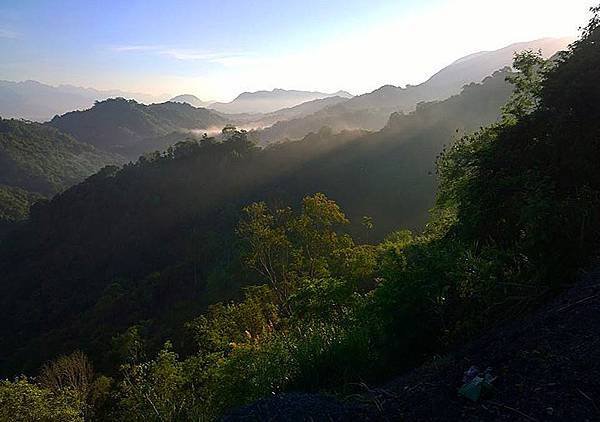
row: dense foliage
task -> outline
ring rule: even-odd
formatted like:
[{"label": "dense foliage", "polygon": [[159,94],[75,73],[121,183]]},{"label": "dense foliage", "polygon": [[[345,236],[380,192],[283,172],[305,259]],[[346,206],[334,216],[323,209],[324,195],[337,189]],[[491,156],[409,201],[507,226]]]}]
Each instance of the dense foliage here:
[{"label": "dense foliage", "polygon": [[11,223],[24,220],[28,217],[30,205],[43,198],[41,195],[29,192],[19,188],[2,185],[0,185],[0,221],[6,223]]},{"label": "dense foliage", "polygon": [[[569,51],[550,64],[531,51],[516,56],[517,74],[509,76],[516,87],[500,121],[465,136],[446,149],[438,159],[439,189],[429,222],[420,234],[394,230],[376,245],[366,242],[378,221],[363,214],[347,216],[334,200],[322,193],[281,196],[276,184],[285,182],[294,193],[296,178],[317,167],[315,163],[336,163],[322,151],[309,160],[292,160],[296,148],[304,152],[306,143],[288,144],[262,151],[247,141],[244,133],[232,132],[227,142],[202,141],[184,143],[119,170],[109,168],[32,213],[32,222],[20,234],[26,246],[14,244],[10,262],[18,258],[14,252],[36,255],[28,230],[40,232],[41,241],[76,245],[80,253],[69,248],[70,268],[52,267],[43,259],[35,264],[54,275],[51,295],[22,269],[11,274],[19,282],[5,286],[3,307],[34,333],[32,342],[20,337],[12,347],[27,352],[42,342],[50,350],[68,337],[61,330],[97,341],[89,352],[111,342],[110,362],[93,357],[107,367],[111,379],[95,375],[87,358],[79,352],[47,363],[36,380],[22,378],[0,384],[0,410],[8,407],[24,420],[34,411],[42,418],[61,420],[195,420],[216,418],[231,408],[274,393],[296,389],[331,389],[362,380],[379,380],[425,360],[502,319],[531,309],[575,277],[575,272],[598,252],[600,176],[596,162],[600,147],[599,64],[600,8],[595,8],[592,21]],[[421,136],[444,132],[436,110],[466,109],[459,96],[445,102],[421,106],[412,116],[394,115],[385,132],[358,141],[348,132],[325,144],[345,164],[362,163],[376,141],[379,158]],[[157,325],[190,316],[184,330],[156,351],[151,348]],[[212,304],[200,317],[180,296]],[[72,220],[79,230],[52,231],[50,222]],[[217,290],[227,299],[219,303],[194,296],[200,290],[209,296]],[[102,234],[78,231],[92,221],[104,223]],[[227,280],[236,280],[230,294],[245,286],[242,297],[224,295]],[[59,326],[56,321],[67,320],[74,307],[79,323]],[[363,186],[348,180],[355,195],[365,201]],[[275,170],[267,164],[287,156],[290,161]],[[109,216],[116,203],[122,221],[120,226]],[[100,205],[105,220],[95,220],[90,210]],[[231,197],[247,204],[241,214],[228,208],[238,206]],[[152,308],[156,321],[148,321],[142,303]],[[159,251],[145,250],[142,245],[157,245],[154,235],[160,240]],[[323,132],[309,146],[332,137]],[[462,94],[481,92],[482,87],[472,86]],[[387,136],[396,136],[403,142],[386,143]],[[152,262],[156,268],[142,268],[138,262]],[[122,275],[107,286],[105,279],[117,274]],[[198,197],[181,202],[187,191]],[[188,243],[175,240],[186,232]],[[193,178],[186,163],[195,163]],[[85,330],[100,326],[102,334]],[[151,226],[153,234],[140,230]],[[24,408],[26,399],[35,405]]]},{"label": "dense foliage", "polygon": [[116,162],[115,157],[109,154],[98,151],[91,146],[79,142],[72,137],[50,127],[36,123],[17,120],[0,119],[0,184],[15,187],[45,195],[51,195],[67,188],[96,172],[105,165]]},{"label": "dense foliage", "polygon": [[228,123],[227,119],[213,111],[201,108],[196,108],[186,103],[177,103],[169,102],[158,104],[145,105],[129,99],[115,98],[96,103],[91,109],[80,111],[75,111],[54,117],[48,124],[74,136],[79,140],[106,151],[119,154],[129,159],[137,159],[140,155],[155,149],[164,149],[171,144],[162,138],[172,133],[184,130],[192,130],[205,131],[209,129],[220,128]]},{"label": "dense foliage", "polygon": [[37,201],[61,191],[81,181],[106,165],[118,162],[115,156],[95,150],[92,146],[80,143],[70,136],[49,127],[36,123],[17,120],[0,119],[0,238],[16,223],[27,218],[30,206]]},{"label": "dense foliage", "polygon": [[[187,347],[182,324],[219,300],[239,297],[239,287],[257,281],[244,270],[235,229],[242,207],[257,200],[273,204],[298,204],[306,194],[322,191],[344,208],[353,223],[347,227],[357,239],[375,241],[399,226],[417,228],[424,223],[427,210],[432,206],[436,183],[433,173],[435,157],[458,129],[468,131],[495,120],[510,91],[501,73],[481,84],[468,87],[461,95],[442,102],[421,107],[413,114],[391,118],[390,127],[381,133],[347,132],[336,135],[325,129],[298,142],[286,143],[262,150],[247,140],[244,133],[231,131],[223,143],[209,139],[179,143],[163,153],[150,154],[121,169],[109,167],[49,202],[33,208],[30,221],[5,243],[0,258],[0,271],[7,275],[1,286],[0,313],[7,323],[2,325],[3,371],[34,370],[44,360],[79,347],[92,354],[96,365],[103,370],[113,367],[119,358],[111,353],[111,338],[135,324],[141,324],[155,347],[170,337],[177,347]],[[392,127],[395,119],[403,120],[401,132]],[[361,224],[364,216],[373,217],[372,226]]]}]

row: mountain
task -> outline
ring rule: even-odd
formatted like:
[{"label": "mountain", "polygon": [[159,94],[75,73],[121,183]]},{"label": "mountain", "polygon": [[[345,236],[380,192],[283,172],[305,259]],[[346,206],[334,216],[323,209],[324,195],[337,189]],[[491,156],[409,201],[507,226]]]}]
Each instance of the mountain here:
[{"label": "mountain", "polygon": [[340,104],[348,100],[346,97],[334,96],[305,102],[293,107],[281,109],[271,113],[255,114],[242,114],[230,115],[224,114],[224,117],[230,118],[239,126],[252,130],[270,127],[277,123],[302,118],[334,105]]},{"label": "mountain", "polygon": [[228,120],[213,111],[201,108],[196,108],[186,103],[177,103],[169,102],[157,104],[145,105],[132,100],[126,100],[122,98],[115,98],[96,103],[92,108],[82,111],[75,111],[53,118],[48,124],[100,149],[121,155],[129,159],[135,159],[143,153],[166,148],[170,145],[158,142],[168,134],[181,131],[204,131],[219,130],[228,123]]},{"label": "mountain", "polygon": [[355,97],[343,104],[345,108],[355,110],[372,109],[370,108],[396,109],[396,111],[411,111],[419,102],[443,99],[460,92],[464,85],[474,82],[478,82],[500,69],[512,65],[514,53],[529,50],[536,51],[541,50],[544,57],[549,58],[557,52],[565,49],[574,39],[570,38],[545,38],[527,42],[516,43],[494,51],[486,51],[475,53],[459,59],[438,72],[422,84],[403,88],[390,85],[384,86],[370,93]]},{"label": "mountain", "polygon": [[41,122],[49,120],[54,116],[75,110],[87,109],[93,105],[94,101],[98,101],[113,97],[135,98],[139,101],[148,102],[155,102],[156,98],[145,94],[129,93],[115,90],[111,91],[101,91],[90,88],[83,88],[70,85],[51,86],[35,81],[29,80],[21,82],[0,81],[0,116],[6,118],[19,118]]},{"label": "mountain", "polygon": [[335,132],[346,130],[359,130],[359,129],[376,131],[382,128],[386,123],[393,109],[367,109],[355,110],[344,108],[345,101],[344,101],[324,108],[308,115],[296,117],[288,120],[280,119],[270,126],[260,129],[260,124],[256,125],[257,129],[252,130],[253,135],[258,139],[261,145],[266,145],[282,141],[291,140],[297,140],[301,139],[309,133],[319,131],[322,127],[327,127],[331,129]]},{"label": "mountain", "polygon": [[28,219],[30,207],[36,202],[45,199],[42,195],[24,190],[20,188],[12,186],[0,185],[0,240],[16,227],[16,224]]},{"label": "mountain", "polygon": [[271,91],[243,92],[231,102],[227,103],[212,103],[211,108],[220,112],[229,114],[252,113],[270,113],[281,109],[288,108],[307,102],[319,99],[331,97],[336,97],[351,98],[352,95],[344,91],[340,91],[331,94],[319,92],[314,92],[293,90],[275,89]]},{"label": "mountain", "polygon": [[257,135],[264,144],[286,139],[300,139],[308,133],[327,125],[335,131],[347,129],[379,130],[385,125],[390,114],[399,111],[413,111],[419,102],[442,100],[460,92],[463,86],[475,82],[479,82],[496,71],[512,65],[514,53],[526,50],[542,50],[544,57],[551,57],[558,51],[565,49],[572,40],[571,38],[546,38],[533,41],[513,44],[498,50],[475,53],[457,60],[434,75],[422,84],[403,88],[390,85],[383,86],[372,92],[354,97],[344,102],[304,117],[277,123],[273,127],[260,131]]},{"label": "mountain", "polygon": [[[55,355],[78,347],[91,354],[100,369],[113,366],[115,357],[110,350],[116,336],[138,323],[148,335],[149,346],[161,345],[165,338],[180,338],[183,323],[206,309],[212,303],[237,297],[241,287],[255,280],[243,267],[236,230],[243,206],[262,199],[270,203],[295,203],[308,194],[323,192],[346,208],[354,233],[365,233],[360,223],[362,216],[372,216],[376,225],[371,237],[376,240],[397,227],[421,228],[435,195],[434,160],[457,131],[470,132],[497,120],[500,108],[512,90],[505,81],[506,73],[498,73],[482,83],[467,86],[461,94],[438,103],[421,104],[413,114],[392,116],[389,126],[381,132],[347,131],[336,135],[325,129],[307,136],[301,141],[285,143],[262,149],[250,143],[240,131],[222,143],[210,139],[182,143],[159,156],[149,157],[121,168],[108,168],[32,210],[31,219],[0,245],[0,273],[6,275],[0,289],[0,350],[4,351],[0,369],[2,375],[33,368]],[[114,100],[96,106],[132,108],[144,117],[149,109],[123,100]]]},{"label": "mountain", "polygon": [[0,185],[11,186],[46,196],[50,196],[67,188],[81,181],[106,165],[117,163],[116,157],[110,154],[99,151],[90,145],[79,142],[71,136],[61,132],[55,128],[37,123],[14,120],[0,119]]},{"label": "mountain", "polygon": [[97,150],[92,146],[78,142],[72,137],[60,132],[56,129],[37,123],[15,120],[0,119],[0,239],[18,223],[26,219],[29,214],[30,206],[36,202],[49,197],[78,183],[107,165],[119,163],[117,157]]},{"label": "mountain", "polygon": [[206,108],[210,106],[214,102],[208,101],[202,101],[197,97],[193,95],[189,94],[185,94],[183,95],[179,95],[170,99],[169,102],[182,103],[186,103],[191,105],[197,108]]},{"label": "mountain", "polygon": [[[570,421],[598,419],[600,272],[597,255],[600,248],[600,6],[591,9],[591,21],[567,52],[548,62],[531,51],[516,56],[513,69],[506,66],[444,100],[420,101],[411,109],[396,109],[378,131],[320,129],[297,140],[260,147],[250,140],[251,133],[228,126],[217,136],[185,140],[121,166],[107,166],[80,183],[30,207],[29,216],[0,237],[0,420],[188,421],[223,420],[365,420]],[[173,128],[194,119],[197,109],[187,104],[163,103],[157,112],[122,99],[100,107],[117,107],[125,116],[125,127],[142,132],[146,123]],[[25,192],[0,186],[0,199],[13,205],[5,220],[20,218],[30,201]],[[346,113],[393,110],[380,98],[383,108],[346,108]],[[339,103],[313,113],[334,113]],[[480,60],[484,53],[472,55],[463,61]]]}]

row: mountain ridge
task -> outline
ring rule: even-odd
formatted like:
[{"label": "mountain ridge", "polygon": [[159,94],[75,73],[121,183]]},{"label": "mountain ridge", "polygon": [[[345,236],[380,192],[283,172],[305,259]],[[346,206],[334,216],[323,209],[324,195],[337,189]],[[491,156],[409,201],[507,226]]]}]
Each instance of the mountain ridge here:
[{"label": "mountain ridge", "polygon": [[307,133],[318,130],[323,126],[331,127],[335,131],[347,129],[362,129],[376,131],[384,127],[393,112],[409,112],[415,109],[418,103],[443,100],[459,93],[466,84],[478,83],[495,72],[505,67],[511,67],[515,51],[542,49],[545,57],[553,56],[557,51],[565,49],[572,40],[571,38],[542,38],[536,40],[512,44],[497,50],[486,52],[478,52],[459,59],[437,72],[421,84],[402,87],[389,84],[381,86],[369,93],[362,94],[307,116],[280,123],[258,132],[264,143],[271,143],[286,139],[300,139]]},{"label": "mountain ridge", "polygon": [[140,155],[154,150],[166,148],[170,145],[161,145],[151,141],[182,130],[193,131],[208,131],[212,129],[219,130],[230,121],[211,110],[200,108],[196,108],[186,103],[177,103],[169,102],[147,105],[122,98],[115,98],[96,103],[92,108],[86,110],[70,112],[60,116],[56,116],[47,124],[72,135],[79,140],[92,145],[103,150],[122,155],[129,159],[137,159]]},{"label": "mountain ridge", "polygon": [[232,101],[228,103],[218,102],[211,104],[211,108],[223,113],[235,114],[242,113],[271,113],[281,109],[293,107],[309,101],[331,97],[346,97],[351,99],[352,95],[345,91],[338,91],[334,93],[326,93],[314,91],[289,90],[277,88],[270,91],[264,90],[252,92],[244,92],[240,94]]},{"label": "mountain ridge", "polygon": [[168,102],[185,103],[189,104],[194,107],[199,108],[208,108],[215,101],[204,101],[194,95],[190,94],[182,94],[171,98]]},{"label": "mountain ridge", "polygon": [[[427,210],[432,206],[436,183],[430,175],[435,158],[457,129],[471,131],[498,119],[500,107],[512,91],[501,73],[481,84],[468,87],[462,94],[438,103],[432,103],[402,118],[403,132],[385,131],[373,134],[358,131],[336,134],[324,129],[306,136],[303,140],[259,148],[251,144],[242,133],[225,142],[204,141],[183,143],[159,156],[99,173],[55,198],[36,211],[23,233],[13,238],[18,244],[9,255],[0,253],[0,272],[8,267],[45,269],[53,280],[44,282],[55,287],[49,294],[54,295],[57,311],[43,320],[46,327],[67,323],[59,315],[67,309],[62,306],[72,300],[74,291],[96,292],[93,301],[100,300],[110,280],[122,280],[123,287],[130,292],[147,275],[162,270],[183,284],[175,290],[167,280],[147,285],[163,289],[159,301],[158,290],[145,292],[143,301],[156,300],[165,314],[172,308],[163,301],[181,301],[183,307],[200,308],[214,302],[214,294],[232,294],[230,280],[244,280],[245,274],[234,277],[228,271],[236,271],[236,258],[230,256],[240,209],[254,200],[294,202],[313,192],[325,192],[344,207],[350,220],[358,224],[362,215],[372,216],[377,225],[370,236],[378,238],[397,227],[418,228],[425,222]],[[121,313],[116,309],[99,306],[88,310],[77,329],[82,338],[98,340],[91,332],[94,318],[110,318]],[[147,310],[158,311],[155,306],[145,307],[136,294],[129,298],[136,301],[136,313],[119,320],[124,329],[136,322],[135,318],[148,319]],[[14,316],[15,320],[37,326],[36,315],[9,312],[14,305],[6,295],[0,295],[2,313]],[[62,353],[63,341],[51,341],[46,348],[30,348],[33,353]],[[10,274],[11,280],[22,280],[33,289],[40,279],[32,274]],[[54,261],[52,253],[71,257],[77,268],[64,266],[62,262]],[[198,278],[207,280],[193,285],[189,258],[197,262]],[[70,303],[81,310],[94,304],[89,301]],[[186,252],[191,245],[204,246],[192,256]],[[4,342],[18,341],[7,332],[0,336]],[[26,342],[42,341],[40,336],[17,339]],[[208,289],[208,281],[217,291],[203,290],[207,294],[198,294],[198,289]],[[30,294],[28,301],[47,300]],[[120,307],[129,302],[120,300],[111,306]],[[19,309],[23,312],[34,307],[33,303]],[[14,284],[15,288],[22,289],[27,285]],[[32,256],[35,264],[25,263]],[[27,357],[11,356],[18,360]],[[77,280],[86,280],[85,286]]]},{"label": "mountain ridge", "polygon": [[123,97],[149,103],[155,102],[158,98],[145,94],[128,92],[117,90],[99,90],[92,88],[87,88],[66,84],[54,86],[33,80],[27,80],[18,82],[4,80],[0,80],[0,116],[7,118],[19,118],[41,122],[48,121],[56,115],[60,115],[71,111],[85,109],[92,107],[95,101],[101,101],[113,97]]}]

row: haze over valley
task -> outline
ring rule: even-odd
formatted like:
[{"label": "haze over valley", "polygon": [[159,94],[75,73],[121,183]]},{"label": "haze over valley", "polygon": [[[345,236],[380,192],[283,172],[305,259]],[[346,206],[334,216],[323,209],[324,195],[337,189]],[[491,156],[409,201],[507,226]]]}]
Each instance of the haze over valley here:
[{"label": "haze over valley", "polygon": [[0,280],[0,421],[389,420],[593,420],[597,415],[600,325],[594,316],[600,309],[600,269],[597,262],[600,227],[600,6],[586,0],[491,3],[472,0],[284,2],[176,2],[168,6],[156,1],[68,2],[62,6],[40,0],[0,6]]}]

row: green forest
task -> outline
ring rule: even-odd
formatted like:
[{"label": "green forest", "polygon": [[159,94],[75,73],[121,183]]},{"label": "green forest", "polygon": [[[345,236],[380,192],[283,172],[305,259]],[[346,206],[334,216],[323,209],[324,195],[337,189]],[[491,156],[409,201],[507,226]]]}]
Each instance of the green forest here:
[{"label": "green forest", "polygon": [[[175,421],[219,419],[234,409],[280,393],[303,391],[347,397],[349,386],[362,383],[378,384],[453,350],[499,323],[531,313],[572,285],[580,269],[592,264],[600,245],[600,10],[600,6],[569,50],[546,60],[536,50],[517,53],[512,69],[503,69],[446,100],[420,103],[412,113],[393,113],[381,131],[321,129],[299,140],[258,147],[251,133],[228,126],[219,136],[179,136],[154,121],[171,118],[169,105],[144,106],[121,99],[98,103],[85,125],[68,114],[44,125],[11,120],[0,120],[0,319],[0,375],[0,421]],[[100,137],[102,121],[128,115],[144,127],[120,125],[117,132]],[[224,117],[204,110],[207,128],[228,123]],[[144,152],[138,159],[122,165],[123,161]],[[107,147],[99,140],[109,138],[115,142]],[[23,148],[35,148],[33,154],[22,154]]]},{"label": "green forest", "polygon": [[116,156],[97,150],[90,145],[79,142],[71,136],[45,125],[13,119],[0,119],[0,235],[14,224],[27,218],[30,206],[41,199],[49,197],[78,183],[108,164],[115,164],[119,162]]}]

